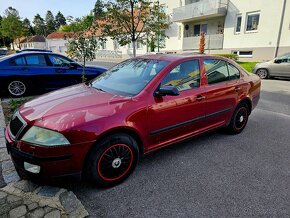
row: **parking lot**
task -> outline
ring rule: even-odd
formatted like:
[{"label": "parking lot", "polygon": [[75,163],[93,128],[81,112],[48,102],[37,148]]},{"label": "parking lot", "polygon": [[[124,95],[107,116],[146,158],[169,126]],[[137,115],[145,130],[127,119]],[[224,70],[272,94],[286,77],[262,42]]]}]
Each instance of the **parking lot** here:
[{"label": "parking lot", "polygon": [[284,217],[290,216],[290,106],[290,81],[274,79],[272,80],[263,80],[261,98],[259,104],[249,119],[248,125],[242,134],[232,136],[220,131],[201,136],[184,143],[177,144],[158,151],[143,158],[132,176],[121,185],[108,189],[99,189],[90,184],[84,182],[68,185],[83,203],[92,217],[224,217],[255,217],[259,216]]}]

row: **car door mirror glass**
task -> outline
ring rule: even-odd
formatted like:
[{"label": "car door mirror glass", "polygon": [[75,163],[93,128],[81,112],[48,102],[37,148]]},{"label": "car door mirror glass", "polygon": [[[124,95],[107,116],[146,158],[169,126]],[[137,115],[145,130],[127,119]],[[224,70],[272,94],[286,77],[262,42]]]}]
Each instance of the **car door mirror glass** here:
[{"label": "car door mirror glass", "polygon": [[72,61],[69,65],[70,68],[73,69],[77,69],[79,66],[77,63],[73,62]]},{"label": "car door mirror glass", "polygon": [[169,96],[177,96],[179,95],[179,91],[175,86],[169,85],[167,86],[163,86],[158,89],[154,94],[155,97],[159,97],[168,95]]}]

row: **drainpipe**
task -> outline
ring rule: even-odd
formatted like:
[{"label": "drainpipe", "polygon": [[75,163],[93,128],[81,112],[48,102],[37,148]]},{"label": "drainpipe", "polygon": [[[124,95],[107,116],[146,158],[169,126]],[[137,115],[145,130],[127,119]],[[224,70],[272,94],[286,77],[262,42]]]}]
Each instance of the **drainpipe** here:
[{"label": "drainpipe", "polygon": [[278,55],[280,44],[282,30],[284,21],[284,17],[286,8],[286,0],[284,0],[283,5],[281,18],[280,25],[279,29],[277,42],[275,50],[275,54],[274,58],[276,58]]}]

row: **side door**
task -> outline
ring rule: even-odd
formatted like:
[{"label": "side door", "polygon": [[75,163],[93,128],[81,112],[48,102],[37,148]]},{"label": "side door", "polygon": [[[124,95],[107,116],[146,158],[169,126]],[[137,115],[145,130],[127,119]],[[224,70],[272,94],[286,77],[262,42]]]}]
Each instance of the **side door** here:
[{"label": "side door", "polygon": [[70,66],[71,60],[63,56],[58,55],[48,53],[50,54],[47,54],[50,67],[55,78],[54,83],[54,85],[58,88],[64,87],[80,83],[82,82],[82,72],[80,68],[76,66],[72,67]]},{"label": "side door", "polygon": [[274,60],[273,64],[272,62],[271,64],[269,68],[270,68],[271,74],[272,75],[284,77],[290,77],[290,54],[286,54]]},{"label": "side door", "polygon": [[160,84],[160,87],[167,86],[176,86],[179,91],[179,96],[166,96],[154,97],[152,92],[152,98],[148,107],[148,123],[149,137],[151,146],[149,150],[153,149],[182,138],[188,136],[204,127],[202,120],[205,115],[205,111],[203,97],[203,88],[200,83],[201,79],[199,64],[199,59],[194,60],[189,60],[175,66],[163,79]]},{"label": "side door", "polygon": [[204,59],[203,62],[204,69],[206,73],[207,79],[207,83],[205,86],[206,93],[205,96],[205,107],[207,127],[210,128],[214,128],[223,125],[228,122],[235,108],[236,104],[239,95],[242,91],[242,86],[239,80],[240,76],[240,71],[231,64],[223,60],[210,58],[208,59]]}]

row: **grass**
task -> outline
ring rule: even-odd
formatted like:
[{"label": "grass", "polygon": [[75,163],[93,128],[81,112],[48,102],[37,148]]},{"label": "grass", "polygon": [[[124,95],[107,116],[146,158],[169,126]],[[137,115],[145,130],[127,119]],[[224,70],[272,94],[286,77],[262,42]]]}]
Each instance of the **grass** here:
[{"label": "grass", "polygon": [[257,63],[260,63],[258,62],[237,62],[238,64],[246,70],[251,73],[253,68],[254,68]]}]

